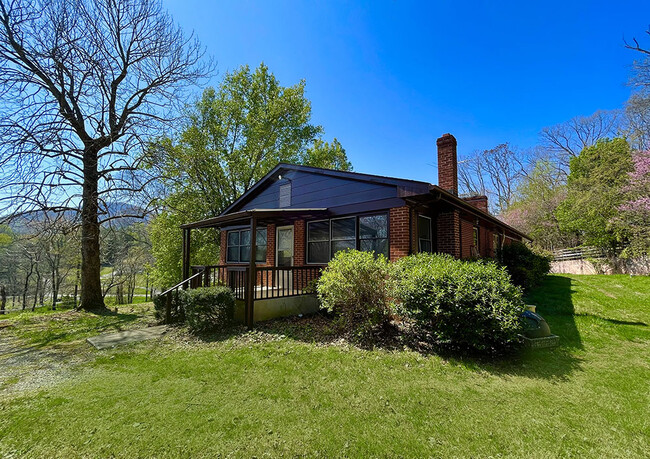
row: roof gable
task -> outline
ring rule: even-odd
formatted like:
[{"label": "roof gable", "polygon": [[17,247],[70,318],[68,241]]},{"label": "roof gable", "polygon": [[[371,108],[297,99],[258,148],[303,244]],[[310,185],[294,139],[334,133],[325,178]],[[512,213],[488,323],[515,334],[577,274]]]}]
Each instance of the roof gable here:
[{"label": "roof gable", "polygon": [[291,183],[291,200],[288,208],[321,207],[333,207],[396,197],[407,194],[416,194],[428,192],[430,185],[424,182],[388,177],[289,164],[279,164],[224,211],[221,215],[239,211],[257,208],[279,208],[280,185]]}]

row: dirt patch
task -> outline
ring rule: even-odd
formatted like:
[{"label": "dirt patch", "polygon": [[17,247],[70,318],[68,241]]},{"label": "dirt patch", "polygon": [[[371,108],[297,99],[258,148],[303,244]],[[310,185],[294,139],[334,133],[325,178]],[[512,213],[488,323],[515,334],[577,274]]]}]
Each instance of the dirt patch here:
[{"label": "dirt patch", "polygon": [[72,343],[52,348],[45,349],[29,345],[13,337],[0,333],[0,392],[0,396],[47,388],[71,377],[78,365],[89,361],[92,357],[90,350],[82,343]]}]

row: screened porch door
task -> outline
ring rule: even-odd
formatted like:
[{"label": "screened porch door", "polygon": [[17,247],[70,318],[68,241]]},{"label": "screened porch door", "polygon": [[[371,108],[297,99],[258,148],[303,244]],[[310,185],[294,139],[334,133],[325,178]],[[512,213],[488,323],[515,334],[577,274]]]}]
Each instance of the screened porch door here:
[{"label": "screened porch door", "polygon": [[[294,249],[294,237],[293,226],[286,226],[284,227],[278,227],[276,231],[276,266],[279,268],[293,267]],[[292,272],[289,270],[283,270],[279,269],[276,274],[275,284],[279,289],[283,290],[290,287],[293,281],[292,276]]]}]

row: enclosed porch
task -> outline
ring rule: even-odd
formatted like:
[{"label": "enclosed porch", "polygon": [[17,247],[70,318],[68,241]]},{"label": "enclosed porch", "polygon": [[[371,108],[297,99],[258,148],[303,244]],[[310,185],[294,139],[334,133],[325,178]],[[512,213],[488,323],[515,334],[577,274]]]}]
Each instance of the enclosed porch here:
[{"label": "enclosed porch", "polygon": [[[304,240],[305,220],[327,217],[328,213],[326,208],[305,209],[255,209],[238,212],[183,225],[183,275],[182,288],[192,288],[222,284],[232,288],[238,303],[234,317],[250,326],[256,321],[288,315],[312,312],[318,309],[318,304],[315,298],[315,282],[319,278],[322,265],[304,265]],[[222,231],[218,265],[192,265],[190,257],[193,229],[216,228]]]}]

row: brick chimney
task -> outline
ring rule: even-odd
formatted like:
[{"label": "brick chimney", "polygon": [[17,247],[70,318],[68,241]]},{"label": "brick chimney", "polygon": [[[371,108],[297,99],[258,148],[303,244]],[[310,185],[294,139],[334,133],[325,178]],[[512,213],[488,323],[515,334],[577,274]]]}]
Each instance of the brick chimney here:
[{"label": "brick chimney", "polygon": [[455,195],[458,195],[457,153],[457,141],[453,135],[448,133],[437,139],[438,159],[438,186],[450,192]]},{"label": "brick chimney", "polygon": [[483,195],[477,195],[463,198],[465,201],[477,208],[487,213],[488,211],[488,200],[487,196]]}]

